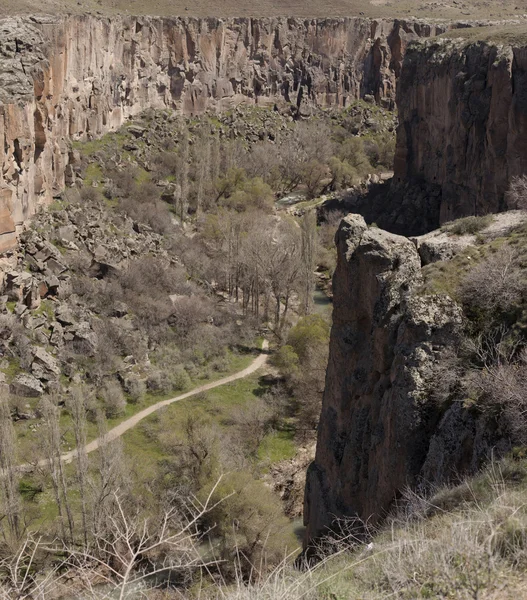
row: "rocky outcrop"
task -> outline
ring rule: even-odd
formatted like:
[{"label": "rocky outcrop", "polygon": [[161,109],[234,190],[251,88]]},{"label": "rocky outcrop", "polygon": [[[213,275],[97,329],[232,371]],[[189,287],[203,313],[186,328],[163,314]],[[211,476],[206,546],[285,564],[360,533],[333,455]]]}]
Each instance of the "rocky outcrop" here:
[{"label": "rocky outcrop", "polygon": [[[511,177],[527,172],[527,48],[480,42],[470,44],[460,39],[425,41],[411,46],[405,56],[397,97],[400,122],[398,130],[393,194],[400,204],[405,201],[405,215],[399,210],[400,228],[395,227],[397,217],[392,213],[391,222],[383,222],[385,226],[415,234],[422,233],[446,221],[469,215],[478,215],[516,207],[508,207],[505,196]],[[420,222],[413,213],[420,209],[427,222]]]},{"label": "rocky outcrop", "polygon": [[416,292],[422,281],[420,257],[412,241],[366,225],[362,216],[350,215],[343,220],[337,234],[338,262],[333,282],[334,306],[329,358],[315,460],[309,468],[306,485],[304,515],[307,532],[306,543],[322,535],[340,518],[356,517],[373,524],[381,519],[406,487],[421,483],[440,484],[457,474],[479,465],[493,444],[492,435],[476,417],[457,403],[452,406],[442,404],[432,397],[430,386],[439,362],[458,343],[462,321],[462,310],[447,296],[420,296]]},{"label": "rocky outcrop", "polygon": [[379,102],[392,103],[405,49],[409,40],[442,32],[445,27],[440,25],[429,26],[419,22],[375,21],[360,18],[309,20],[280,18],[272,19],[211,19],[127,17],[101,18],[90,16],[71,16],[63,18],[7,18],[0,22],[0,251],[12,247],[17,227],[33,214],[40,202],[44,203],[60,192],[71,178],[75,155],[71,149],[71,140],[95,137],[117,128],[128,118],[150,108],[173,109],[192,116],[210,109],[221,111],[243,103],[263,105],[289,103],[302,113],[312,105],[344,107],[351,101],[367,94],[375,96]]},{"label": "rocky outcrop", "polygon": [[[171,264],[161,236],[127,216],[113,212],[96,200],[86,198],[81,202],[67,202],[60,208],[44,211],[20,234],[16,249],[0,260],[0,393],[2,389],[4,370],[9,373],[9,392],[15,396],[34,397],[58,390],[63,383],[60,376],[73,377],[79,373],[79,363],[71,358],[79,355],[90,360],[100,351],[100,326],[104,323],[106,337],[114,324],[125,338],[136,332],[123,301],[115,301],[101,313],[90,299],[89,286],[105,278],[111,281],[125,273],[129,265],[140,257],[148,256],[165,264]],[[120,374],[125,377],[129,363]],[[135,340],[132,348],[137,349],[139,343]]]}]

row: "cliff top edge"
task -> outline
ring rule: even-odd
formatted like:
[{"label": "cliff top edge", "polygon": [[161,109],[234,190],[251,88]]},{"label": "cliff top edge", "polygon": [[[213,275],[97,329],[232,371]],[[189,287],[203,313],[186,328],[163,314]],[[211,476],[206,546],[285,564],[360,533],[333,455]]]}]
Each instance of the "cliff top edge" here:
[{"label": "cliff top edge", "polygon": [[324,4],[316,0],[263,0],[259,2],[252,0],[223,0],[214,4],[207,0],[117,0],[45,0],[37,6],[33,0],[0,0],[0,13],[6,16],[40,14],[63,15],[67,13],[81,14],[88,13],[111,16],[118,14],[134,15],[183,16],[208,17],[257,17],[290,16],[312,18],[354,16],[363,16],[373,18],[409,18],[463,20],[503,20],[518,16],[520,6],[517,0],[495,0],[491,2],[480,0],[446,0],[440,1],[404,0],[332,0]]}]

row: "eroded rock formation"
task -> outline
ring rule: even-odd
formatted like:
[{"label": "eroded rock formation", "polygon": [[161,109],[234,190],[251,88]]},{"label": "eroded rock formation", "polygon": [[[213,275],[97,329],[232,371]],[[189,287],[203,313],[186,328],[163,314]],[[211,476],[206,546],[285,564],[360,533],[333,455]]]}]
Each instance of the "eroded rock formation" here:
[{"label": "eroded rock formation", "polygon": [[[470,44],[462,40],[436,40],[417,43],[406,53],[397,95],[400,123],[398,131],[395,167],[395,183],[417,184],[420,191],[400,189],[399,197],[412,198],[416,208],[420,204],[433,228],[446,221],[464,216],[499,211],[507,208],[505,196],[511,177],[527,172],[527,48],[479,42]],[[422,233],[428,228],[409,218],[408,223],[412,233]]]},{"label": "eroded rock formation", "polygon": [[334,306],[329,358],[315,461],[309,468],[306,485],[304,521],[307,527],[306,543],[322,535],[341,517],[355,517],[373,524],[382,519],[407,486],[438,484],[448,481],[453,475],[477,469],[494,444],[492,429],[460,404],[442,404],[432,397],[431,387],[439,362],[458,344],[462,322],[461,308],[447,296],[422,296],[416,293],[422,281],[420,256],[411,240],[368,226],[360,215],[349,215],[342,222],[336,237],[338,262],[333,282]]},{"label": "eroded rock formation", "polygon": [[321,106],[342,106],[368,93],[387,103],[394,102],[395,86],[408,40],[443,32],[444,26],[428,26],[419,22],[373,21],[359,18],[316,20],[285,19],[208,19],[128,17],[107,19],[87,16],[61,18],[11,18],[0,21],[0,251],[13,245],[16,227],[33,214],[39,204],[48,201],[63,189],[71,174],[73,155],[70,141],[100,135],[117,128],[128,118],[148,108],[171,108],[192,116],[208,109],[225,110],[243,102],[263,105],[289,102],[301,111],[313,104]]}]

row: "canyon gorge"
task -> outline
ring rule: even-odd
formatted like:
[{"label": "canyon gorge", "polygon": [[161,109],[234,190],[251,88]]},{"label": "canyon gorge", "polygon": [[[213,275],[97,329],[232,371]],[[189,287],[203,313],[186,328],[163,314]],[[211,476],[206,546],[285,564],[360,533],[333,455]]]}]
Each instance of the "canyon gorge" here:
[{"label": "canyon gorge", "polygon": [[[462,513],[485,486],[502,495],[506,485],[527,485],[527,15],[491,22],[366,16],[328,17],[136,16],[81,12],[77,14],[7,16],[0,19],[0,364],[0,509],[9,517],[0,530],[21,541],[20,519],[42,519],[44,534],[70,548],[100,544],[90,569],[122,561],[106,579],[117,586],[121,574],[176,573],[175,591],[201,598],[195,563],[226,599],[235,581],[243,591],[284,569],[283,552],[294,550],[307,567],[344,544],[347,557],[356,552],[358,577],[372,547],[365,545],[386,525],[404,532],[453,506]],[[134,543],[169,506],[171,532],[189,526],[192,532],[175,551],[121,553],[120,520],[130,508]],[[481,560],[498,554],[507,574],[527,562],[527,510],[511,501],[514,522],[503,545],[492,520],[496,545]],[[420,564],[405,583],[388,588],[377,564],[374,584],[360,583],[371,598],[454,597],[466,581],[412,595]],[[321,600],[362,595],[301,591],[266,597]],[[462,571],[472,561],[455,548],[446,562]],[[500,460],[511,460],[494,479],[484,469]],[[57,564],[58,551],[49,544],[41,564]],[[15,589],[17,577],[5,576],[2,585]],[[75,468],[62,471],[64,456]],[[467,9],[456,1],[447,10]]]},{"label": "canyon gorge", "polygon": [[397,76],[401,73],[404,51],[411,40],[441,34],[448,26],[417,21],[377,20],[359,18],[307,20],[282,18],[254,19],[212,19],[133,17],[99,18],[95,16],[45,17],[6,18],[0,22],[0,75],[3,80],[0,111],[0,248],[4,250],[13,245],[16,231],[36,210],[39,205],[49,203],[71,180],[75,154],[71,146],[72,141],[95,138],[122,125],[127,119],[147,109],[172,109],[187,115],[201,114],[207,110],[226,111],[241,103],[255,104],[259,106],[290,105],[296,110],[309,111],[309,106],[344,107],[352,101],[370,94],[385,105],[394,105]]}]

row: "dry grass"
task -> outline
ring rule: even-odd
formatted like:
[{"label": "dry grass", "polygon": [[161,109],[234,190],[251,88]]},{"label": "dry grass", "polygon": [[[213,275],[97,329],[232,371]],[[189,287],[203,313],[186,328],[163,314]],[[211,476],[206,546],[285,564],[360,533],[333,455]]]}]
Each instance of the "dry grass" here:
[{"label": "dry grass", "polygon": [[53,13],[57,14],[70,13],[100,12],[104,14],[145,14],[179,16],[223,16],[278,16],[317,17],[358,16],[362,13],[367,17],[410,17],[448,19],[500,19],[507,18],[522,12],[521,3],[516,0],[431,0],[335,0],[326,3],[315,0],[265,0],[258,2],[251,0],[224,0],[214,3],[204,0],[123,0],[45,0],[41,3],[36,3],[32,0],[0,0],[0,10],[1,14],[46,13]]},{"label": "dry grass", "polygon": [[455,488],[445,488],[428,500],[409,495],[410,502],[369,545],[365,544],[350,553],[343,552],[335,557],[327,559],[312,570],[301,574],[292,572],[285,563],[256,586],[238,585],[231,591],[223,589],[215,598],[230,600],[267,600],[282,598],[290,600],[383,600],[387,598],[406,600],[446,598],[488,600],[527,597],[527,486],[527,472],[525,463],[510,460],[493,464],[478,477]]},{"label": "dry grass", "polygon": [[456,487],[440,489],[433,497],[426,499],[408,492],[404,503],[382,531],[372,538],[371,543],[363,543],[348,551],[343,547],[337,555],[330,556],[310,569],[302,572],[294,571],[288,558],[268,575],[251,585],[246,585],[241,579],[234,585],[218,586],[214,591],[201,589],[200,598],[210,600],[382,600],[389,598],[404,600],[453,598],[460,599],[492,600],[527,597],[527,497],[527,464],[521,460],[508,459],[500,463],[493,463],[478,476]]},{"label": "dry grass", "polygon": [[507,45],[516,46],[525,45],[527,42],[527,24],[512,24],[504,26],[502,25],[453,30],[442,35],[441,37],[452,39],[463,39],[465,43],[471,43],[480,41]]}]

